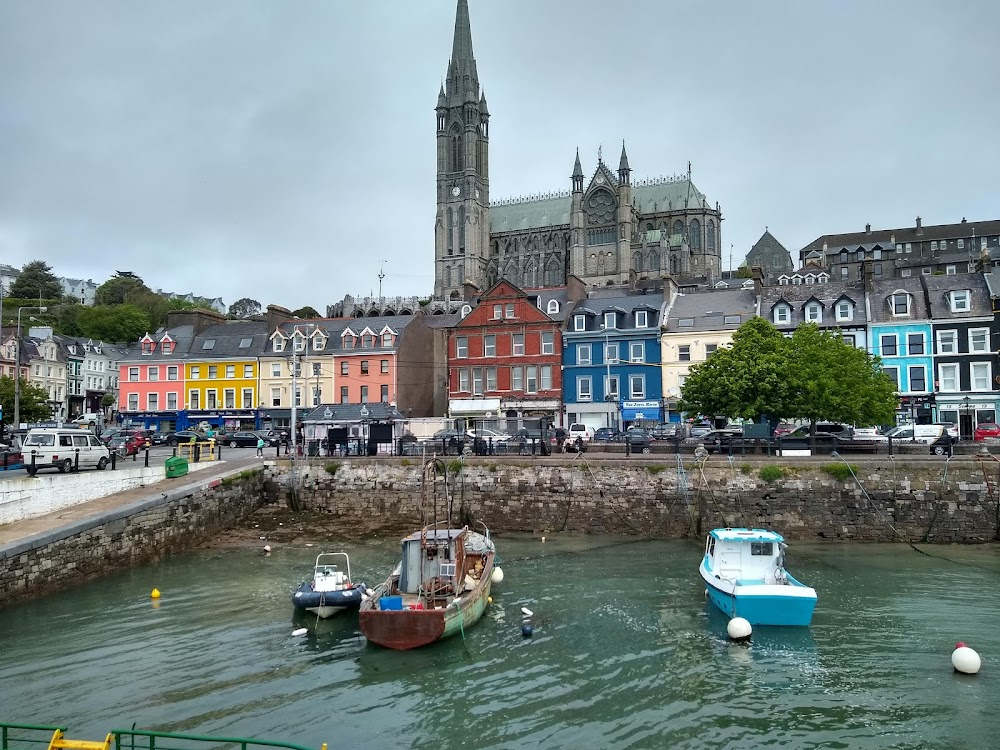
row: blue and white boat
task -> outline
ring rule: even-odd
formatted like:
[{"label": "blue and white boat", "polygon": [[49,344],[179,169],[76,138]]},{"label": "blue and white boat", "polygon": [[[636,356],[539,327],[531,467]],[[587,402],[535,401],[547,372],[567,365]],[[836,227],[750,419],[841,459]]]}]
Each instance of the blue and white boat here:
[{"label": "blue and white boat", "polygon": [[[312,579],[301,584],[293,595],[293,603],[296,609],[311,612],[324,619],[347,609],[358,609],[362,601],[362,595],[367,589],[363,583],[355,584],[351,581],[349,556],[345,553],[322,553],[317,556]],[[339,569],[333,560],[343,558],[346,571]]]},{"label": "blue and white boat", "polygon": [[810,624],[817,599],[816,590],[801,583],[784,569],[784,553],[787,547],[781,535],[764,529],[720,528],[711,531],[708,535],[700,572],[707,586],[707,595],[714,605],[729,617],[742,617],[754,625],[805,626]]}]

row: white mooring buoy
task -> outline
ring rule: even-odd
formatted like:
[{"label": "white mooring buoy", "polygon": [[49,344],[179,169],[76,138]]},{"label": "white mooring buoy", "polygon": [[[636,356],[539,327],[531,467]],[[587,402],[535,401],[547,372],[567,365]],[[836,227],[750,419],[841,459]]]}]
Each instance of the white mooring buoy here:
[{"label": "white mooring buoy", "polygon": [[731,640],[738,641],[745,641],[750,639],[752,632],[752,628],[749,622],[745,619],[741,617],[735,617],[728,622],[727,631]]},{"label": "white mooring buoy", "polygon": [[496,565],[491,575],[491,580],[493,584],[498,585],[503,582],[504,576],[503,569]]},{"label": "white mooring buoy", "polygon": [[292,631],[292,637],[300,637],[305,635],[308,633],[308,629],[303,627],[304,628],[299,628]]},{"label": "white mooring buoy", "polygon": [[955,671],[966,674],[977,674],[981,667],[981,659],[977,652],[969,647],[963,642],[958,642],[952,654],[951,660]]}]

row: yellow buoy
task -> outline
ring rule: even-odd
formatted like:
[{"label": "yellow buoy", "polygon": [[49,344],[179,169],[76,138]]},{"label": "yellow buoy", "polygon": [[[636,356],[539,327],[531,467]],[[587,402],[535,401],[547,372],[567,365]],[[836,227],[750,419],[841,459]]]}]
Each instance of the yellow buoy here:
[{"label": "yellow buoy", "polygon": [[491,596],[487,598],[487,602],[488,604],[492,604],[493,603],[493,599]]},{"label": "yellow buoy", "polygon": [[159,599],[161,595],[160,591],[156,588],[154,588],[151,593],[151,598],[155,599]]}]

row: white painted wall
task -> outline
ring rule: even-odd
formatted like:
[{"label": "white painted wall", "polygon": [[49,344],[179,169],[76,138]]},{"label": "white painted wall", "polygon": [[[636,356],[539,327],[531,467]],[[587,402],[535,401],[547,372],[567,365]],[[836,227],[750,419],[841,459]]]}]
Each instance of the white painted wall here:
[{"label": "white painted wall", "polygon": [[[141,467],[101,471],[93,470],[67,474],[38,474],[34,478],[26,476],[0,482],[0,525],[36,517],[113,494],[162,481],[165,477],[164,466],[145,468]],[[216,464],[207,463],[189,464],[189,471],[194,472]]]}]

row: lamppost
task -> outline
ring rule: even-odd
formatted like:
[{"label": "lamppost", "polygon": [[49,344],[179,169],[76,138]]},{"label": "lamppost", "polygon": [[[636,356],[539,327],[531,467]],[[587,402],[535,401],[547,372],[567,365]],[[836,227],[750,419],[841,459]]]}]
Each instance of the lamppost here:
[{"label": "lamppost", "polygon": [[612,413],[610,404],[613,400],[617,400],[617,396],[613,397],[611,392],[610,369],[610,359],[609,355],[610,345],[608,329],[606,324],[602,323],[601,328],[604,332],[605,342],[604,355],[604,359],[606,367],[606,379],[604,388],[605,394],[605,401],[609,404],[608,427],[616,427],[615,419],[617,408]]},{"label": "lamppost", "polygon": [[960,436],[963,438],[968,438],[974,434],[974,427],[971,413],[972,411],[971,400],[969,396],[965,396],[962,401],[962,408],[965,414],[969,432],[967,434],[964,430],[960,429]]},{"label": "lamppost", "polygon": [[[42,306],[26,306],[18,308],[17,318],[16,341],[15,374],[14,429],[19,429],[20,425],[20,390],[21,376],[20,365],[21,343],[21,313],[25,310],[36,310],[40,312],[46,312],[48,307]],[[35,319],[29,316],[29,321]]]},{"label": "lamppost", "polygon": [[[359,412],[361,419],[361,437],[364,453],[364,455],[369,455],[367,429],[367,425],[370,412],[366,404],[362,404]],[[359,449],[359,455],[361,455],[361,451]]]}]

